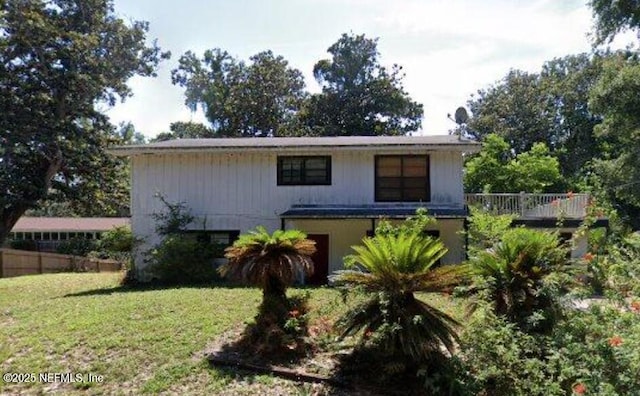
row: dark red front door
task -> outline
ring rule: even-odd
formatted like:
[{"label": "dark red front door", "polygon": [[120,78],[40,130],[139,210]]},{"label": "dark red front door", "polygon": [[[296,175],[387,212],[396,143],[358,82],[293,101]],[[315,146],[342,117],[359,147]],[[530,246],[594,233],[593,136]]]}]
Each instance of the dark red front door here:
[{"label": "dark red front door", "polygon": [[314,274],[304,283],[314,285],[322,285],[327,284],[329,257],[329,236],[326,234],[309,234],[308,239],[315,241],[316,252],[312,257],[314,264]]}]

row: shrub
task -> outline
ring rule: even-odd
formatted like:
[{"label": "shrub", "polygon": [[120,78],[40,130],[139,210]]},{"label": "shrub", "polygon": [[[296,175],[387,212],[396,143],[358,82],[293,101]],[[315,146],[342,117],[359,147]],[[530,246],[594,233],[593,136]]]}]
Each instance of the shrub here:
[{"label": "shrub", "polygon": [[640,296],[640,233],[632,233],[615,244],[610,246],[606,255],[598,256],[590,261],[590,265],[599,271],[605,279],[604,286],[624,297],[630,294]]},{"label": "shrub", "polygon": [[220,274],[226,278],[262,288],[263,299],[258,311],[255,324],[247,329],[245,340],[249,345],[259,345],[258,352],[270,355],[279,352],[295,351],[300,353],[305,347],[303,338],[307,332],[306,309],[306,299],[287,298],[286,289],[298,279],[312,275],[314,266],[310,256],[315,252],[315,242],[307,239],[303,232],[296,230],[276,230],[270,235],[263,226],[240,236],[231,247],[227,248],[225,256],[229,261],[220,268]]},{"label": "shrub", "polygon": [[213,245],[189,238],[184,235],[177,234],[165,237],[162,242],[149,252],[149,258],[152,263],[152,269],[153,273],[162,283],[173,284],[189,284],[213,282],[218,278],[214,261],[218,249]]},{"label": "shrub", "polygon": [[[408,374],[419,366],[426,367],[434,360],[442,360],[442,346],[452,353],[456,336],[455,328],[458,324],[452,317],[416,297],[415,292],[441,292],[447,290],[459,280],[458,269],[450,266],[436,268],[436,263],[447,251],[440,240],[425,236],[411,228],[404,227],[398,232],[377,233],[373,238],[364,238],[362,246],[353,246],[355,253],[345,258],[345,265],[348,270],[338,272],[332,279],[338,284],[346,286],[348,290],[362,290],[366,297],[354,307],[348,310],[337,323],[338,329],[342,331],[342,336],[358,335],[359,344],[354,353],[353,365],[379,371],[378,380],[384,379],[384,373],[391,377],[401,373]],[[373,369],[372,364],[379,366]]]},{"label": "shrub", "polygon": [[518,325],[523,329],[533,331],[546,331],[552,326],[559,313],[558,298],[558,285],[550,281],[556,279],[549,275],[567,270],[566,248],[561,245],[556,233],[545,232],[522,228],[507,230],[491,249],[477,252],[471,258],[467,267],[474,278],[473,284],[467,291],[476,298],[476,302],[483,299],[489,301],[495,313]]},{"label": "shrub", "polygon": [[468,371],[473,378],[476,386],[484,391],[480,393],[495,396],[564,395],[567,394],[554,379],[554,370],[544,358],[545,344],[545,336],[525,333],[515,324],[508,321],[503,317],[496,316],[491,309],[479,309],[460,336],[460,351],[458,356],[464,367],[463,371]]},{"label": "shrub", "polygon": [[133,251],[140,241],[133,236],[130,226],[120,226],[104,232],[101,236],[96,245],[96,249],[90,253],[91,257],[103,259],[112,259],[124,263],[130,263],[133,258]]},{"label": "shrub", "polygon": [[19,250],[32,251],[37,251],[38,247],[36,241],[32,240],[10,240],[9,243],[10,248]]},{"label": "shrub", "polygon": [[461,371],[470,373],[475,380],[474,386],[483,390],[477,393],[500,396],[505,395],[567,395],[579,393],[598,395],[636,395],[640,385],[640,312],[621,312],[619,308],[595,306],[586,311],[569,310],[564,320],[560,321],[551,333],[547,335],[525,333],[515,325],[485,309],[479,310],[460,337],[460,353]]},{"label": "shrub", "polygon": [[[161,242],[145,253],[146,260],[149,265],[149,271],[157,281],[167,284],[180,284],[209,283],[218,279],[214,261],[219,252],[219,247],[200,239],[196,233],[187,233],[186,228],[194,219],[184,203],[170,203],[162,195],[156,195],[166,207],[164,212],[154,214],[153,216],[156,221],[156,230],[162,238]],[[130,241],[125,231],[117,231],[104,242],[117,246],[126,246]],[[127,275],[126,280],[130,281],[131,277]]]},{"label": "shrub", "polygon": [[97,244],[96,240],[91,240],[80,237],[76,237],[63,241],[57,246],[56,251],[57,253],[84,257],[96,249]]}]

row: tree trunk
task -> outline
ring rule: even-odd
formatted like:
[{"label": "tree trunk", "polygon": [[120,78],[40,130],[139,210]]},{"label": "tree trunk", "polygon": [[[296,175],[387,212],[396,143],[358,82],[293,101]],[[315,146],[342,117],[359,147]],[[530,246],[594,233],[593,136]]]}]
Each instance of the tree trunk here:
[{"label": "tree trunk", "polygon": [[3,210],[2,215],[0,219],[0,246],[3,246],[6,239],[14,226],[18,220],[24,213],[28,208],[24,205],[15,205],[10,207]]},{"label": "tree trunk", "polygon": [[0,246],[2,246],[11,231],[19,219],[26,211],[28,209],[34,206],[37,201],[45,197],[51,185],[51,183],[54,177],[61,169],[63,162],[63,156],[59,147],[56,147],[55,154],[42,169],[42,179],[44,182],[44,187],[39,197],[33,197],[31,200],[25,199],[21,202],[12,204],[2,210],[0,220]]}]

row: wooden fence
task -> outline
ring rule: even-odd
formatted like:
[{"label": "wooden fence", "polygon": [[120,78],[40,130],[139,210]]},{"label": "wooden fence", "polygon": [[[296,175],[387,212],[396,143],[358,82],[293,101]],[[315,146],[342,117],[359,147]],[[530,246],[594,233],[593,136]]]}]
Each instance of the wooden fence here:
[{"label": "wooden fence", "polygon": [[119,271],[122,267],[120,262],[113,260],[92,259],[83,257],[42,252],[37,252],[9,249],[0,249],[0,278],[5,277],[11,277],[23,275],[64,272],[92,272]]}]

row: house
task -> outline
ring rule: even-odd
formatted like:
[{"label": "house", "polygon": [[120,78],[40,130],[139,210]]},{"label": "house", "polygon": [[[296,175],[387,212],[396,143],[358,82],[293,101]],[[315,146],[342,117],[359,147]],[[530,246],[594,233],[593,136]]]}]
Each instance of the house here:
[{"label": "house", "polygon": [[17,241],[33,241],[37,250],[53,252],[61,242],[71,239],[77,238],[92,239],[99,239],[102,233],[116,227],[127,225],[131,222],[129,218],[111,218],[103,217],[89,218],[67,217],[33,217],[23,216],[18,221],[13,228],[7,239]]},{"label": "house", "polygon": [[[463,154],[479,151],[481,144],[453,136],[426,136],[358,137],[245,138],[223,139],[186,139],[119,147],[112,150],[115,155],[130,156],[132,166],[131,221],[134,235],[146,241],[140,252],[157,243],[153,214],[163,212],[163,203],[154,197],[160,193],[170,202],[183,202],[197,219],[189,227],[207,232],[212,240],[228,245],[241,233],[262,225],[271,231],[279,228],[304,230],[315,242],[318,250],[314,258],[316,272],[309,283],[325,283],[329,273],[343,268],[343,257],[352,252],[350,247],[372,232],[381,218],[401,220],[415,213],[417,208],[424,207],[439,220],[430,233],[441,238],[450,251],[442,259],[443,264],[459,263],[465,259],[465,241],[461,234],[467,214],[462,180]],[[143,259],[137,259],[138,278],[148,278]]]}]

